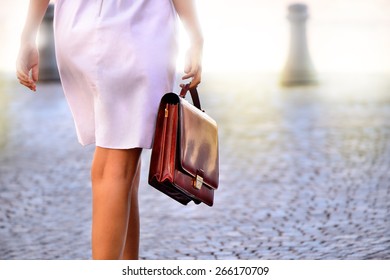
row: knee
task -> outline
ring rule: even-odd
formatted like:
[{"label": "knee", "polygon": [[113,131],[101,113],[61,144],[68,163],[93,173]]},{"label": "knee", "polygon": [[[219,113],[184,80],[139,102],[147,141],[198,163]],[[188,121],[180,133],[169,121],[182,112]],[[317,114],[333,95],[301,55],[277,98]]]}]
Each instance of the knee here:
[{"label": "knee", "polygon": [[120,182],[131,183],[139,168],[140,160],[140,156],[136,154],[129,154],[130,156],[126,158],[117,155],[113,156],[112,155],[100,157],[98,155],[94,160],[91,170],[91,178],[93,182],[98,182],[103,180],[110,181]]},{"label": "knee", "polygon": [[91,169],[91,178],[93,182],[106,181],[106,180],[111,181],[129,181],[129,183],[134,175],[134,170],[132,173],[132,171],[127,165],[113,162],[104,162],[100,164],[93,165]]}]

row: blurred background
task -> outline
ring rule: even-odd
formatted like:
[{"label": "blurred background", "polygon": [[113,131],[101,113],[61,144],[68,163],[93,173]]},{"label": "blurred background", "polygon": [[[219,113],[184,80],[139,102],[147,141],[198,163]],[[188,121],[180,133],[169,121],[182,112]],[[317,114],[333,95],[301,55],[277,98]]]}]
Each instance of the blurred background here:
[{"label": "blurred background", "polygon": [[[197,2],[206,40],[204,65],[205,71],[214,72],[243,72],[252,71],[279,72],[283,66],[286,58],[288,39],[287,5],[298,1],[280,0],[243,0],[239,2],[232,0],[198,0]],[[388,36],[390,27],[390,2],[385,0],[308,0],[303,2],[309,6],[308,39],[310,49],[315,65],[319,72],[390,72],[390,57],[388,53],[390,46],[390,36]],[[1,0],[0,20],[1,36],[0,70],[6,73],[13,72],[15,58],[18,48],[19,36],[26,13],[28,1],[24,0],[17,0],[11,1]]]},{"label": "blurred background", "polygon": [[[216,190],[214,207],[189,205],[185,208],[149,188],[141,188],[140,197],[142,229],[141,236],[141,259],[390,259],[390,52],[390,0],[306,0],[308,18],[306,22],[307,40],[295,51],[305,53],[293,62],[310,61],[315,78],[315,83],[282,85],[281,78],[290,57],[290,22],[287,17],[289,5],[297,1],[279,0],[196,0],[205,37],[203,75],[200,90],[203,106],[219,125],[220,149],[220,189]],[[38,94],[32,94],[17,84],[14,71],[20,36],[29,0],[0,1],[0,259],[70,259],[89,258],[90,202],[89,168],[93,147],[81,148],[77,142],[71,115],[58,82],[43,82],[38,85]],[[149,152],[144,152],[141,186],[147,186]],[[186,39],[182,34],[181,55],[178,60],[178,71],[182,70]]]}]

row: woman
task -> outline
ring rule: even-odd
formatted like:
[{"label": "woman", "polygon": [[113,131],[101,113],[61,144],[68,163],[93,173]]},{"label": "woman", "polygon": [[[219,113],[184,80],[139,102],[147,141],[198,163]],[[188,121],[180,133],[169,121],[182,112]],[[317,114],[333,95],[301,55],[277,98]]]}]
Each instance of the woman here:
[{"label": "woman", "polygon": [[[176,14],[179,16],[189,36],[190,44],[183,79],[192,79],[190,87],[196,87],[201,81],[201,59],[203,39],[193,0],[95,0],[91,1],[73,0],[57,0],[55,6],[54,26],[57,61],[65,95],[73,115],[79,142],[83,145],[95,143],[96,147],[92,163],[91,174],[93,201],[92,226],[92,259],[138,259],[139,247],[139,231],[138,190],[140,171],[140,156],[143,148],[151,148],[153,139],[158,104],[163,94],[172,90],[175,70],[176,40]],[[21,38],[21,45],[17,62],[17,76],[21,84],[34,91],[38,80],[39,58],[36,42],[37,32],[50,0],[31,0],[26,21]]]}]

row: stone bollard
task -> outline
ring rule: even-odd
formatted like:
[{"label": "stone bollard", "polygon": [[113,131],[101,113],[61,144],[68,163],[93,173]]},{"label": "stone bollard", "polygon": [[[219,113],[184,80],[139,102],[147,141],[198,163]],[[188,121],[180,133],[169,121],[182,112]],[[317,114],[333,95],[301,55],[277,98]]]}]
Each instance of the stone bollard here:
[{"label": "stone bollard", "polygon": [[54,39],[53,25],[54,11],[54,5],[50,3],[43,19],[39,32],[39,47],[40,59],[39,76],[39,80],[44,81],[56,81],[60,79],[57,66],[55,54]]},{"label": "stone bollard", "polygon": [[289,11],[288,18],[290,22],[290,45],[289,52],[286,64],[282,72],[281,79],[281,84],[285,86],[304,85],[313,84],[317,82],[315,71],[310,57],[307,43],[306,28],[306,22],[308,18],[307,5],[298,3],[289,5],[288,10]]}]

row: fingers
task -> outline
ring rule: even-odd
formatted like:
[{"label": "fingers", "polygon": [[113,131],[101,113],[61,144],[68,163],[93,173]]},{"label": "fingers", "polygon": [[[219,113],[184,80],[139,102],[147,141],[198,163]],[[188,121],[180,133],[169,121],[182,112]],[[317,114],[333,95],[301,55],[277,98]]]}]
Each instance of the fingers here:
[{"label": "fingers", "polygon": [[202,53],[202,49],[201,47],[197,45],[192,45],[187,52],[185,65],[184,70],[185,75],[181,76],[183,80],[188,79],[192,79],[191,83],[190,84],[190,88],[193,88],[200,84],[201,80],[202,66],[201,68]]},{"label": "fingers", "polygon": [[[29,65],[23,61],[25,60],[21,59],[18,59],[16,69],[17,67],[17,75],[16,75],[20,83],[28,88],[33,91],[36,91],[36,82],[38,79],[38,73],[39,71],[38,64],[36,64],[32,66],[27,66]],[[31,70],[31,77],[30,74],[30,68]]]},{"label": "fingers", "polygon": [[19,83],[25,86],[31,90],[34,91],[36,91],[36,85],[31,83],[27,83],[22,81],[19,81]]},{"label": "fingers", "polygon": [[192,78],[191,82],[190,87],[191,88],[195,87],[200,84],[201,80],[201,67],[197,66],[195,68],[190,71],[185,75],[182,78],[183,80]]},{"label": "fingers", "polygon": [[25,71],[19,70],[17,70],[17,77],[19,81],[24,82],[28,82],[29,80],[28,74],[27,76],[24,72]]},{"label": "fingers", "polygon": [[39,69],[38,64],[39,66],[39,53],[35,44],[26,43],[21,46],[17,60],[16,65],[16,75],[20,83],[28,88],[33,91],[36,91],[36,83],[38,79]]},{"label": "fingers", "polygon": [[30,78],[26,73],[27,71],[22,70],[18,69],[17,72],[17,77],[19,81],[19,83],[25,86],[31,90],[34,91],[36,91],[36,85],[35,81]]},{"label": "fingers", "polygon": [[39,73],[39,69],[38,65],[34,65],[36,66],[33,66],[32,71],[32,80],[35,82],[39,81],[38,80]]},{"label": "fingers", "polygon": [[191,83],[190,88],[196,87],[201,81],[201,67],[198,63],[198,61],[194,61],[191,63],[187,64],[184,70],[186,74],[183,77],[182,75],[182,80],[190,79],[191,78],[192,79]]}]

